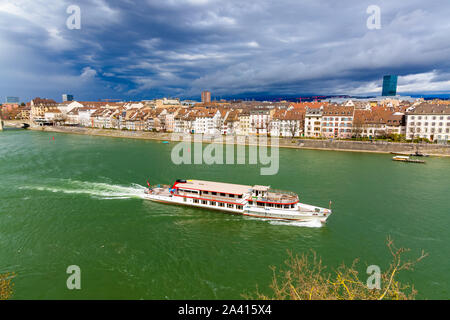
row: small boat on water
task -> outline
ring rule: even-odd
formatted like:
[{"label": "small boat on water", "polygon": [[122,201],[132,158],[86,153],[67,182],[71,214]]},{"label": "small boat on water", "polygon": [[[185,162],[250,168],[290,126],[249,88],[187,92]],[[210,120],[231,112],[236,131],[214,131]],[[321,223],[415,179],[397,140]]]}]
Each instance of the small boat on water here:
[{"label": "small boat on water", "polygon": [[149,183],[149,187],[145,192],[145,198],[149,200],[164,203],[191,206],[222,211],[254,217],[261,218],[283,220],[310,221],[318,221],[324,224],[332,212],[331,208],[328,209],[301,203],[297,194],[287,191],[282,191],[273,189],[269,186],[264,186],[256,185],[252,186],[199,180],[183,180],[179,179],[172,185],[158,185],[152,187]]},{"label": "small boat on water", "polygon": [[425,161],[424,160],[412,159],[408,156],[396,156],[392,158],[392,160],[397,161],[403,162],[420,163],[425,163]]},{"label": "small boat on water", "polygon": [[416,151],[415,153],[411,154],[410,155],[410,156],[425,157],[430,157],[428,156],[430,155],[426,154]]},{"label": "small boat on water", "polygon": [[395,155],[404,156],[408,156],[415,157],[413,156],[420,157],[430,157],[428,156],[430,155],[426,154],[416,151],[415,153],[409,153],[395,152],[391,152],[391,154]]},{"label": "small boat on water", "polygon": [[390,153],[394,155],[405,156],[410,156],[410,155],[409,153],[399,152],[392,152]]}]

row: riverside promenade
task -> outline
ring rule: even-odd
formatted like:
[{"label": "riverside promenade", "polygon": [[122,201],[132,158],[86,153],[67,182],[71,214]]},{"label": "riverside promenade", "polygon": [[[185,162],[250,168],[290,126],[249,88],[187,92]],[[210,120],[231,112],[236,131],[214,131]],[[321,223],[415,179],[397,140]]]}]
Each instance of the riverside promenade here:
[{"label": "riverside promenade", "polygon": [[[413,153],[417,151],[428,154],[432,156],[443,156],[450,157],[450,145],[420,143],[422,144],[404,143],[399,143],[380,141],[375,141],[371,142],[365,141],[354,141],[325,139],[327,140],[297,138],[293,139],[289,138],[279,138],[279,147],[288,148],[305,149],[338,151],[355,152],[380,153],[389,153],[393,152],[404,153]],[[170,133],[152,132],[117,130],[76,127],[66,127],[50,126],[46,127],[30,126],[30,130],[63,133],[125,138],[150,140],[171,141],[181,141],[183,135]],[[215,139],[212,137],[204,136],[202,143],[211,143]],[[268,141],[270,145],[270,139]]]}]

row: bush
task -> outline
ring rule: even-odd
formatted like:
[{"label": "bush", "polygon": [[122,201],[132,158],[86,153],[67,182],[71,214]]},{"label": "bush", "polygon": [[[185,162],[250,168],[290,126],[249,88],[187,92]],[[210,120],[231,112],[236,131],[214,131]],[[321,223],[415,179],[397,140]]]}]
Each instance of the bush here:
[{"label": "bush", "polygon": [[4,274],[0,274],[0,300],[6,300],[10,298],[12,296],[14,283],[13,284],[12,279],[16,276],[15,273],[6,273]]},{"label": "bush", "polygon": [[270,288],[273,292],[270,296],[261,293],[257,290],[254,296],[242,295],[246,298],[269,300],[388,300],[407,300],[414,299],[417,292],[413,286],[401,284],[398,279],[398,274],[403,270],[412,270],[415,264],[427,256],[423,251],[418,259],[411,261],[403,261],[401,257],[408,249],[396,248],[392,240],[388,237],[387,246],[392,256],[392,261],[386,271],[381,274],[381,284],[380,289],[370,289],[365,282],[360,279],[357,269],[358,259],[354,260],[351,266],[341,265],[332,273],[326,272],[326,268],[322,263],[321,258],[314,252],[308,255],[304,254],[300,256],[289,253],[289,258],[285,262],[285,268],[278,271],[275,267],[271,267],[273,274],[272,282]]}]

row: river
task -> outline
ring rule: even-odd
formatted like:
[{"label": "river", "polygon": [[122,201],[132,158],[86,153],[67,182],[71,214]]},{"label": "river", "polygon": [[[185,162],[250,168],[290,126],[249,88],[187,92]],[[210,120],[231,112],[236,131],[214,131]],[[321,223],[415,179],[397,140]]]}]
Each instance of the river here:
[{"label": "river", "polygon": [[[279,149],[279,171],[276,175],[260,176],[261,165],[238,164],[226,165],[176,165],[171,162],[171,151],[174,144],[151,141],[14,130],[0,131],[0,272],[15,272],[14,299],[240,299],[242,294],[255,291],[257,285],[261,291],[268,293],[272,274],[270,266],[282,266],[288,250],[299,254],[314,249],[331,269],[343,262],[348,264],[360,257],[363,279],[366,265],[376,264],[385,269],[390,259],[385,243],[389,234],[398,246],[410,248],[409,258],[418,257],[422,248],[430,255],[416,267],[415,271],[402,273],[401,280],[415,284],[421,299],[450,299],[450,235],[449,158],[428,158],[425,165],[392,162],[391,155],[290,149]],[[334,213],[324,227],[291,222],[275,222],[225,214],[218,212],[153,203],[141,198],[147,179],[152,183],[169,183],[182,178],[188,178],[246,184],[268,185],[298,193],[302,202],[326,207],[332,199]],[[68,290],[66,268],[77,264],[81,270],[81,290]]]}]

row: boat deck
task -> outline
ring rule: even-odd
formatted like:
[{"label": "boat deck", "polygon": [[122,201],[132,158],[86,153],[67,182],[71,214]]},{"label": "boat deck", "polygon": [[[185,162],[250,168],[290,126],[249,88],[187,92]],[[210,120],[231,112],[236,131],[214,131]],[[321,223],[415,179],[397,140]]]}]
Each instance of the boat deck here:
[{"label": "boat deck", "polygon": [[229,202],[240,203],[244,203],[245,201],[244,197],[240,198],[236,197],[235,198],[225,197],[218,195],[202,194],[202,195],[190,193],[182,192],[183,191],[179,191],[175,194],[182,196],[192,197],[195,198],[199,198],[210,201]]}]

